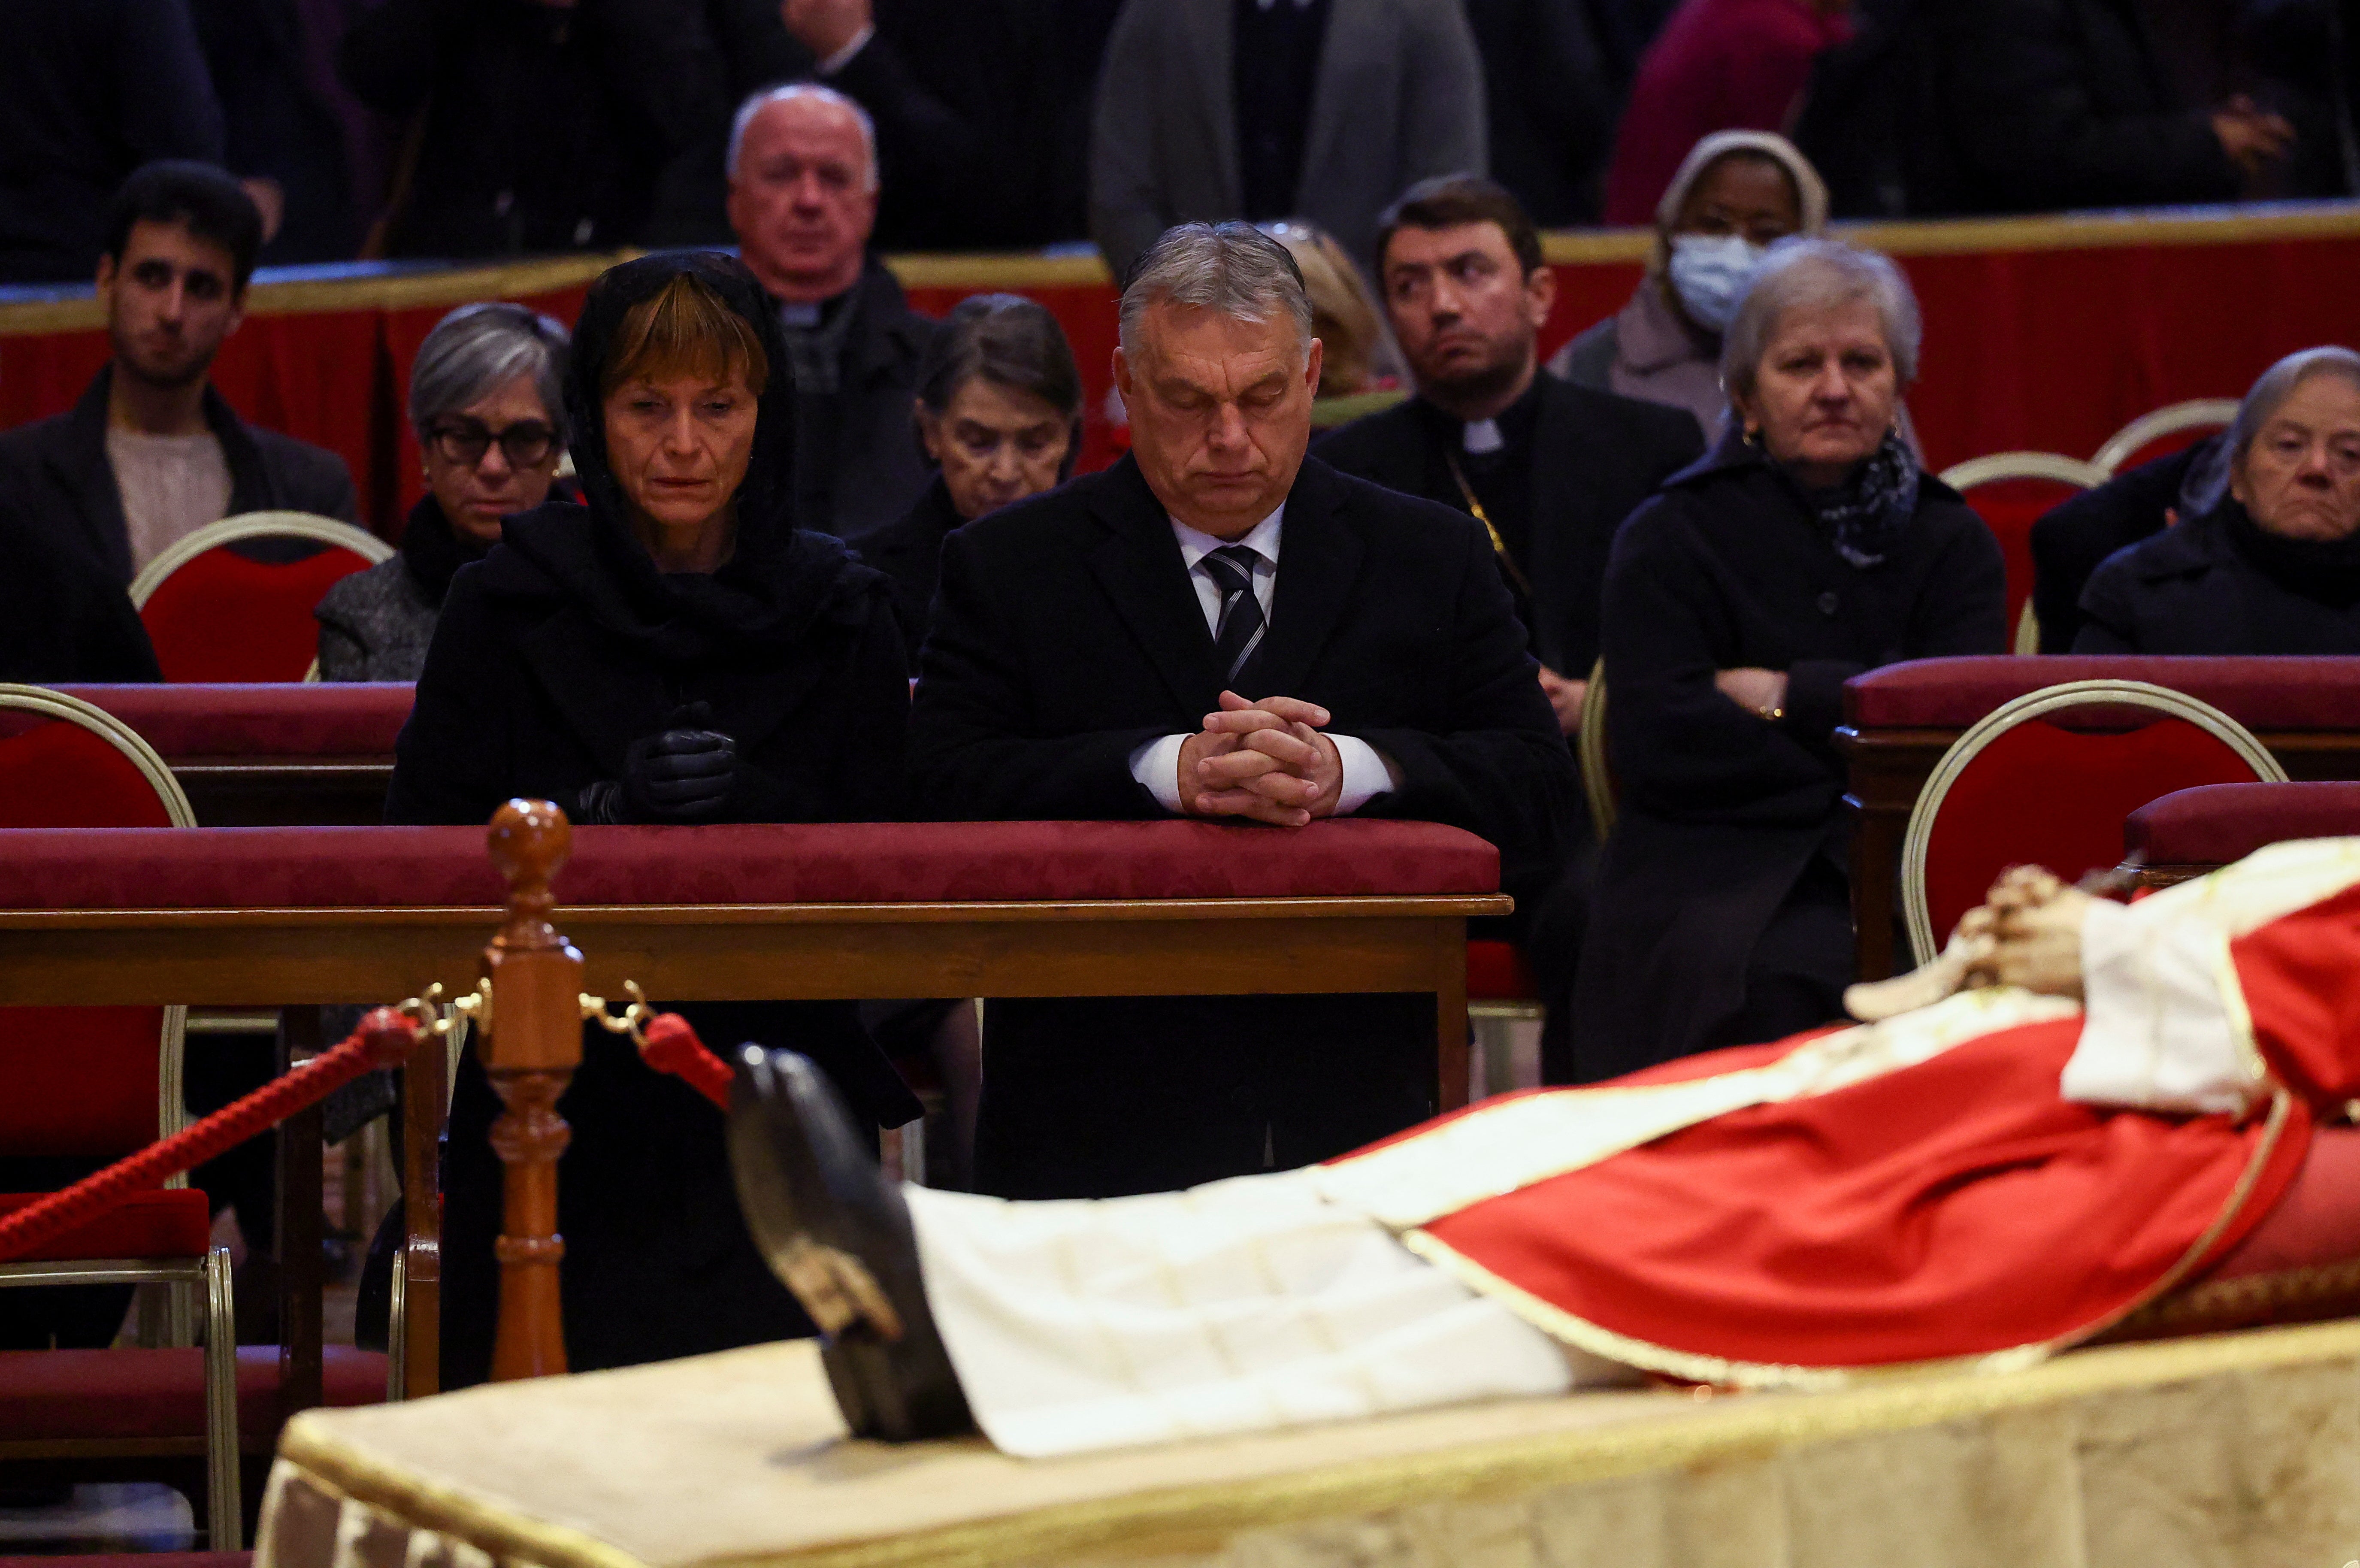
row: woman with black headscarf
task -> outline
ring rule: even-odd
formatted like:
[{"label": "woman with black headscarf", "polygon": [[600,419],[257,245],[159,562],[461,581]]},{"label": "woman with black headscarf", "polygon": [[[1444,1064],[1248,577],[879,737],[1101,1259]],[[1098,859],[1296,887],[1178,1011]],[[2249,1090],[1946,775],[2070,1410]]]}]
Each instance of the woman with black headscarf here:
[{"label": "woman with black headscarf", "polygon": [[[509,796],[549,797],[580,824],[863,820],[898,816],[908,675],[884,580],[826,536],[792,529],[787,520],[792,418],[783,348],[758,283],[734,259],[668,254],[612,268],[593,285],[576,329],[564,397],[584,505],[554,501],[506,521],[501,544],[453,577],[398,753],[387,814],[391,822],[481,824]],[[749,1243],[730,1184],[719,1113],[683,1084],[653,1072],[613,1039],[593,1034],[563,1108],[574,1135],[561,1165],[563,1296],[570,1365],[579,1370],[669,1358],[811,1332]],[[443,1224],[442,1370],[445,1387],[480,1381],[488,1374],[502,1174],[486,1135],[498,1105],[473,1053],[464,1057],[451,1117]],[[708,1041],[789,1044],[818,1059],[858,1109],[883,1126],[917,1116],[918,1104],[861,1030],[850,1003],[702,1004],[683,1007]]]},{"label": "woman with black headscarf", "polygon": [[1710,1047],[1778,1037],[1837,1019],[1854,966],[1842,762],[1832,746],[1847,678],[1895,660],[2003,651],[2005,574],[1996,540],[1954,492],[1921,470],[1898,428],[1899,399],[1917,368],[1920,320],[1907,281],[1888,258],[1825,240],[1787,239],[1773,249],[1740,301],[1721,351],[1732,416],[1715,449],[1632,514],[1616,537],[1605,580],[1602,636],[1610,749],[1622,806],[1604,850],[1572,1001],[1573,1053],[1582,1079],[1603,1079]]}]

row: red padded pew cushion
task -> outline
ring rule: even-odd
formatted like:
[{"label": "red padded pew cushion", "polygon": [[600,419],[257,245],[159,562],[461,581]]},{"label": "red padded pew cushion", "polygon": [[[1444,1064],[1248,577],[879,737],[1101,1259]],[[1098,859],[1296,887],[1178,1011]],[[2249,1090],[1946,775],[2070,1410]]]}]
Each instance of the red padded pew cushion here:
[{"label": "red padded pew cushion", "polygon": [[120,718],[166,758],[388,757],[412,707],[414,687],[406,683],[308,683],[288,682],[81,685],[60,688]]},{"label": "red padded pew cushion", "polygon": [[2125,850],[2156,865],[2227,865],[2273,842],[2360,834],[2360,783],[2277,783],[2223,784],[2176,791],[2155,799],[2127,816],[2124,825]]},{"label": "red padded pew cushion", "polygon": [[2013,698],[2051,685],[2091,679],[2140,680],[2185,694],[2217,707],[2251,729],[2360,729],[2360,657],[2070,655],[1981,655],[1911,661],[1881,667],[1852,679],[1845,686],[1845,723],[1856,729],[1965,729]]},{"label": "red padded pew cushion", "polygon": [[[202,1436],[204,1431],[202,1350],[186,1349],[0,1351],[0,1440],[149,1440]],[[240,1347],[237,1352],[238,1425],[247,1445],[257,1444],[279,1426],[279,1346]],[[324,1345],[323,1397],[329,1408],[382,1403],[388,1378],[386,1356],[346,1345]]]},{"label": "red padded pew cushion", "polygon": [[[202,1258],[209,1249],[210,1223],[206,1193],[194,1188],[148,1190],[132,1193],[119,1204],[11,1261],[116,1259]],[[36,1202],[46,1194],[0,1194],[0,1216],[9,1215]]]},{"label": "red padded pew cushion", "polygon": [[[572,859],[556,876],[558,898],[569,905],[1106,900],[1485,894],[1498,889],[1498,853],[1486,840],[1454,828],[1415,822],[1328,820],[1292,832],[1191,821],[606,827],[575,829]],[[131,829],[0,832],[0,907],[31,909],[500,905],[506,886],[485,853],[485,829],[473,827]]]}]

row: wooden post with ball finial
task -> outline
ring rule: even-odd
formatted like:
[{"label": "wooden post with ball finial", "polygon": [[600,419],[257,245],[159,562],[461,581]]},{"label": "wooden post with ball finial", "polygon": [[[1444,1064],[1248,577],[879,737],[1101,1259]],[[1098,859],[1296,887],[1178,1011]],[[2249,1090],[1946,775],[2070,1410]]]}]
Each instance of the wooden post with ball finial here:
[{"label": "wooden post with ball finial", "polygon": [[571,826],[560,808],[548,801],[509,800],[493,817],[488,836],[491,857],[509,883],[507,922],[485,950],[484,968],[490,983],[491,1017],[484,1049],[484,1069],[505,1108],[490,1128],[491,1143],[505,1167],[503,1228],[496,1245],[500,1272],[497,1322],[491,1373],[494,1381],[565,1373],[567,1369],[561,1313],[560,1265],[565,1248],[558,1229],[558,1160],[570,1140],[570,1128],[554,1107],[581,1061],[583,956],[552,927],[551,879],[570,853]]}]

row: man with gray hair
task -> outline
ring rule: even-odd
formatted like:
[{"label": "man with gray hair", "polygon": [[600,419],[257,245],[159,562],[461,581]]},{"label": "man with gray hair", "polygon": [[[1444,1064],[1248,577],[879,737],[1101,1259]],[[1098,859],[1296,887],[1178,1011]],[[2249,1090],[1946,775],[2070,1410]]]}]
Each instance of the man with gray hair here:
[{"label": "man with gray hair", "polygon": [[793,520],[796,525],[850,539],[898,521],[932,480],[911,431],[917,367],[935,324],[911,310],[898,280],[869,249],[880,192],[873,126],[859,104],[824,84],[799,82],[759,92],[738,110],[727,149],[727,214],[744,260],[777,303],[795,390],[796,429]]},{"label": "man with gray hair", "polygon": [[[912,790],[925,807],[946,818],[1131,818],[1185,815],[1298,828],[1321,817],[1354,814],[1445,821],[1498,845],[1509,888],[1554,872],[1575,807],[1575,773],[1482,529],[1466,514],[1343,476],[1306,454],[1322,356],[1299,272],[1283,247],[1242,223],[1175,227],[1149,249],[1124,292],[1114,378],[1130,416],[1132,453],[1110,469],[972,522],[948,537],[911,729]],[[1432,1109],[1434,1013],[1422,996],[1366,996],[996,1001],[987,1014],[978,1185],[1009,1197],[1104,1196],[1170,1188],[1319,1159],[1411,1124]]]}]

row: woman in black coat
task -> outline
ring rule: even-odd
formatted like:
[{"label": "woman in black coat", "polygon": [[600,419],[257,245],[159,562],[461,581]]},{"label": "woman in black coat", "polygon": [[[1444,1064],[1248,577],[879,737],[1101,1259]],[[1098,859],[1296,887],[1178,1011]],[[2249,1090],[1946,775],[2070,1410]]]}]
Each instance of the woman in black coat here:
[{"label": "woman in black coat", "polygon": [[2000,652],[2005,644],[2005,577],[1997,542],[1955,493],[1921,471],[1894,428],[1899,396],[1915,372],[1919,321],[1907,282],[1887,259],[1830,242],[1791,240],[1775,248],[1751,285],[1724,341],[1723,369],[1735,416],[1718,447],[1633,514],[1619,533],[1605,578],[1603,638],[1610,746],[1622,806],[1603,856],[1573,1002],[1574,1051],[1582,1078],[1604,1078],[1718,1046],[1768,1039],[1836,1019],[1853,966],[1841,762],[1831,744],[1847,678],[1897,659]]},{"label": "woman in black coat", "polygon": [[2289,356],[2260,377],[2223,439],[2218,470],[2199,479],[2216,492],[2202,513],[2113,554],[2091,576],[2081,601],[2082,622],[2071,647],[2081,653],[2360,655],[2360,354],[2330,345]]},{"label": "woman in black coat", "polygon": [[[862,820],[899,815],[907,674],[883,579],[830,538],[786,526],[792,400],[783,347],[759,284],[732,258],[694,254],[650,257],[609,269],[592,288],[578,323],[564,399],[585,506],[555,501],[506,521],[502,543],[453,578],[400,740],[387,815],[392,822],[480,824],[510,795],[550,797],[580,824]],[[730,1183],[720,1113],[684,1084],[645,1068],[626,1043],[587,1030],[583,1065],[560,1107],[574,1131],[560,1167],[563,1305],[570,1365],[579,1370],[663,1359],[810,1332],[748,1241]],[[486,1136],[498,1105],[472,1051],[462,1059],[446,1153],[442,1301],[442,1381],[456,1387],[488,1374],[502,1174]],[[863,1033],[849,1003],[684,1006],[709,1045],[789,1044],[819,1060],[856,1108],[883,1126],[914,1118],[920,1107]]]}]

